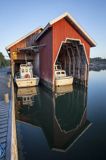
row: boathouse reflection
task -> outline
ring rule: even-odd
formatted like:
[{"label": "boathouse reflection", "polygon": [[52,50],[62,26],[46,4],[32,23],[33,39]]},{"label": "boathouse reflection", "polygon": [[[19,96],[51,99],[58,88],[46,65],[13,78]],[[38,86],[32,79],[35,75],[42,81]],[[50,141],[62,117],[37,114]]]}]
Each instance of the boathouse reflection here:
[{"label": "boathouse reflection", "polygon": [[[38,126],[41,127],[46,138],[49,146],[52,149],[60,150],[62,151],[66,151],[78,138],[90,125],[90,123],[87,119],[87,88],[84,88],[76,86],[73,88],[72,86],[70,89],[65,87],[66,88],[57,88],[56,93],[54,94],[49,92],[44,88],[39,88],[39,93],[37,89],[37,91],[35,95],[34,96],[33,104],[31,107],[23,105],[23,103],[17,103],[17,118],[22,121],[33,124],[34,126]],[[22,97],[21,99],[17,98],[17,101],[22,100]]]}]

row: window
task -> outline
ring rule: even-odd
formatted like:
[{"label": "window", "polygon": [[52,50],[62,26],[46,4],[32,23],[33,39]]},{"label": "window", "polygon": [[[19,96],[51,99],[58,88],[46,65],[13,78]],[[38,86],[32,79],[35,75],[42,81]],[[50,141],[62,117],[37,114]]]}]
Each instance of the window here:
[{"label": "window", "polygon": [[56,67],[59,69],[61,69],[61,66],[59,65]]},{"label": "window", "polygon": [[60,72],[57,72],[57,74],[60,74]]},{"label": "window", "polygon": [[24,97],[24,101],[26,101],[26,97]]},{"label": "window", "polygon": [[29,97],[27,97],[27,100],[29,100]]}]

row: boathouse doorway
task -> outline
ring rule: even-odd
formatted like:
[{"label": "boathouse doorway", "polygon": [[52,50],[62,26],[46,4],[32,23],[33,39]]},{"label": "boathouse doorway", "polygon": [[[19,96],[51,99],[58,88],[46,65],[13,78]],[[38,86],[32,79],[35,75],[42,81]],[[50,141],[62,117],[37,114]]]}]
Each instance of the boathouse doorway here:
[{"label": "boathouse doorway", "polygon": [[61,64],[62,68],[63,69],[65,70],[67,75],[69,76],[73,76],[74,80],[74,82],[80,82],[82,84],[86,85],[88,80],[88,63],[84,47],[82,43],[81,44],[80,40],[74,40],[68,39],[64,42],[63,42],[60,48],[60,50],[55,64]]}]

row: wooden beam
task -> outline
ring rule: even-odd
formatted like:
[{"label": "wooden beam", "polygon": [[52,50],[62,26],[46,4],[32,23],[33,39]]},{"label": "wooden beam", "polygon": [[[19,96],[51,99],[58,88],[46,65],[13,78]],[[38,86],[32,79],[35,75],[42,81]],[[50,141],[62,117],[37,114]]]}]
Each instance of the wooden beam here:
[{"label": "wooden beam", "polygon": [[73,78],[75,75],[75,57],[73,49],[70,45],[70,47],[68,46],[69,49],[71,49],[71,51],[73,58]]},{"label": "wooden beam", "polygon": [[66,45],[67,54],[69,58],[69,76],[71,73],[71,60],[70,53],[68,49],[68,46]]},{"label": "wooden beam", "polygon": [[18,48],[18,51],[22,51],[33,50],[35,52],[39,52],[39,50],[41,47],[45,47],[47,45],[44,44],[40,44],[42,45],[31,46],[23,48]]},{"label": "wooden beam", "polygon": [[80,74],[81,62],[81,58],[79,48],[77,43],[75,43],[76,48],[78,55],[78,59],[79,57],[78,62],[78,77],[80,80],[81,75]]}]

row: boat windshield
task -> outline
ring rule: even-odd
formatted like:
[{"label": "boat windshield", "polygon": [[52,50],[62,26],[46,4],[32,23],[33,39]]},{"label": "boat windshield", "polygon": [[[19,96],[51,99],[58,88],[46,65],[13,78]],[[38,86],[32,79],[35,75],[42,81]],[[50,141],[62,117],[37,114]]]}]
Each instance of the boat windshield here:
[{"label": "boat windshield", "polygon": [[57,74],[60,74],[60,72],[57,72]]},{"label": "boat windshield", "polygon": [[61,65],[55,65],[55,70],[58,70],[62,69]]}]

